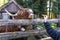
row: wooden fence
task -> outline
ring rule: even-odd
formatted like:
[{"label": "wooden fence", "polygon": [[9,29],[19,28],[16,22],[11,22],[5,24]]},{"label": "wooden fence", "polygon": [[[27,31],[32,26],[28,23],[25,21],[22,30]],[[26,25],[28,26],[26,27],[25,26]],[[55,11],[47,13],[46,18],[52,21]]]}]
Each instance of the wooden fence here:
[{"label": "wooden fence", "polygon": [[[19,25],[32,25],[33,24],[43,23],[44,21],[43,19],[31,19],[31,20],[28,20],[28,19],[20,19],[20,20],[0,20],[0,26],[3,26],[3,25],[6,26],[6,25],[11,25],[12,26],[12,25],[17,25],[18,27]],[[34,31],[31,31],[31,32],[5,32],[5,33],[0,33],[0,40],[8,40],[8,39],[12,39],[12,38],[26,37],[27,36],[28,37],[29,35],[36,35],[41,32],[36,31],[34,32]],[[48,22],[54,22],[56,23],[59,22],[60,19],[48,19]],[[44,31],[44,32],[46,32]],[[41,33],[42,33],[42,32]]]}]

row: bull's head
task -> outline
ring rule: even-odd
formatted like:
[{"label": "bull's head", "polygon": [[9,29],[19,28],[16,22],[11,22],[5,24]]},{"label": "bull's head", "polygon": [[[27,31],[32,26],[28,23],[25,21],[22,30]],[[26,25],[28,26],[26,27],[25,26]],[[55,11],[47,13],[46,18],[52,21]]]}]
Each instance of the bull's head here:
[{"label": "bull's head", "polygon": [[34,16],[32,9],[28,9],[29,13],[29,14],[28,18],[32,18],[33,20]]}]

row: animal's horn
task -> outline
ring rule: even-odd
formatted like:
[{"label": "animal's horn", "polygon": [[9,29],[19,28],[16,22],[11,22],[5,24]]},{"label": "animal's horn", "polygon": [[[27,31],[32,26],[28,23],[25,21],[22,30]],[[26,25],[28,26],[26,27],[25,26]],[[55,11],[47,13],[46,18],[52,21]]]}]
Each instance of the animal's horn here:
[{"label": "animal's horn", "polygon": [[5,9],[6,12],[11,16],[17,16],[17,12],[16,14],[12,14]]}]

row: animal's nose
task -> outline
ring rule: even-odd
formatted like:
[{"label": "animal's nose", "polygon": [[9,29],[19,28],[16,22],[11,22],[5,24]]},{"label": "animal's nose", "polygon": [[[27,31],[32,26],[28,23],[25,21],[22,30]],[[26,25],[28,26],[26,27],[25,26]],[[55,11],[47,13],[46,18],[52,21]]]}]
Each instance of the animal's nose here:
[{"label": "animal's nose", "polygon": [[34,14],[30,14],[29,17],[29,18],[33,18],[34,16]]}]

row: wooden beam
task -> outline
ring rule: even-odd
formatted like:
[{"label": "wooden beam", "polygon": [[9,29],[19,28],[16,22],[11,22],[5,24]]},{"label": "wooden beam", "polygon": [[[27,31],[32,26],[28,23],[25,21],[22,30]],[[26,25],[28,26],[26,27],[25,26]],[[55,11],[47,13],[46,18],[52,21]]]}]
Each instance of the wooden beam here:
[{"label": "wooden beam", "polygon": [[48,38],[43,38],[40,40],[54,40],[50,37],[46,37]]},{"label": "wooden beam", "polygon": [[[45,21],[42,19],[30,19],[32,20],[25,19],[21,19],[19,20],[0,20],[0,26],[4,26],[11,25],[9,26],[18,25],[27,25],[36,24],[43,23]],[[58,23],[56,22],[60,21],[60,19],[48,19],[48,22],[53,22]]]},{"label": "wooden beam", "polygon": [[40,32],[34,31],[36,32],[31,31],[33,32],[10,32],[0,33],[0,39],[3,40],[4,38],[4,40],[17,38],[26,37],[30,36],[31,35],[36,35]]}]

